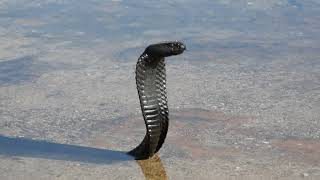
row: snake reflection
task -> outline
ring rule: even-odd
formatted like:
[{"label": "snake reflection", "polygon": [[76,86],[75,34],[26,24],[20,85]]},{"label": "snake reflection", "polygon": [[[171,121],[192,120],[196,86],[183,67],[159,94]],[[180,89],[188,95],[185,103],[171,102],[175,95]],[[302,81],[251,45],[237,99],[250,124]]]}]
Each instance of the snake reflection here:
[{"label": "snake reflection", "polygon": [[168,114],[167,96],[166,87],[166,78],[165,57],[182,54],[187,47],[182,43],[177,41],[173,41],[167,42],[149,45],[138,59],[136,66],[136,82],[142,114],[146,125],[146,134],[142,142],[135,148],[128,153],[138,159],[147,159],[153,156],[157,152],[158,152],[164,142],[167,134],[169,121]]},{"label": "snake reflection", "polygon": [[164,167],[159,156],[158,155],[154,155],[152,158],[145,160],[137,160],[137,162],[141,169],[145,177],[145,179],[150,180],[167,180],[168,178]]}]

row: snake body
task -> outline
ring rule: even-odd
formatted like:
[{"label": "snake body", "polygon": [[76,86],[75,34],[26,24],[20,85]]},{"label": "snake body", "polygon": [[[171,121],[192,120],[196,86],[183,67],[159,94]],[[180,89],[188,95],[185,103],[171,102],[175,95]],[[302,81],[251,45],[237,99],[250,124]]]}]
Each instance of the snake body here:
[{"label": "snake body", "polygon": [[172,41],[170,42],[166,42],[149,45],[138,59],[136,66],[136,84],[139,97],[142,114],[146,127],[146,134],[142,142],[135,148],[128,153],[138,159],[146,159],[152,157],[157,152],[158,152],[165,140],[167,134],[169,122],[169,114],[167,102],[166,82],[166,78],[165,57],[182,54],[186,47],[183,43],[176,41]]}]

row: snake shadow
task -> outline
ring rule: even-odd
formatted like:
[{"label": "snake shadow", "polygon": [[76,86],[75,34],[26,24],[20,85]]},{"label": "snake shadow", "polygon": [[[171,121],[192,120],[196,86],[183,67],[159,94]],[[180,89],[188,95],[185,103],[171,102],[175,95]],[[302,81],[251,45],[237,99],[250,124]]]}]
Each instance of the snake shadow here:
[{"label": "snake shadow", "polygon": [[28,138],[10,137],[0,135],[0,155],[11,157],[27,157],[48,159],[57,160],[71,161],[87,163],[104,164],[110,164],[114,163],[134,160],[134,158],[126,154],[126,152],[110,150],[106,149],[101,149],[89,147],[73,145],[56,143],[38,140],[26,139]]}]

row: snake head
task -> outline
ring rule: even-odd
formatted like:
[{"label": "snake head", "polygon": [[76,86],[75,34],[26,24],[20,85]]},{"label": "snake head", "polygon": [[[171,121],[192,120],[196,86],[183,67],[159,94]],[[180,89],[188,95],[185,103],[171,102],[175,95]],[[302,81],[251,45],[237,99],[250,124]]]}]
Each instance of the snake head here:
[{"label": "snake head", "polygon": [[171,42],[166,42],[155,44],[149,45],[144,52],[150,56],[157,57],[167,57],[169,56],[182,54],[186,48],[186,47],[182,42],[176,41],[169,41]]}]

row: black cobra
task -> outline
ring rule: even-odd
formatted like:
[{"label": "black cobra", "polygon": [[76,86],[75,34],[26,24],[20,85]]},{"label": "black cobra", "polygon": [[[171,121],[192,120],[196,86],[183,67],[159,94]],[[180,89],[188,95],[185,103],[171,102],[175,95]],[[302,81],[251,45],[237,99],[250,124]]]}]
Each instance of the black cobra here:
[{"label": "black cobra", "polygon": [[175,41],[149,45],[137,61],[136,70],[136,82],[142,114],[146,125],[146,134],[141,144],[128,153],[138,159],[146,159],[152,157],[157,152],[158,152],[165,140],[167,133],[169,124],[166,85],[166,78],[165,57],[182,54],[186,47],[182,42]]}]

